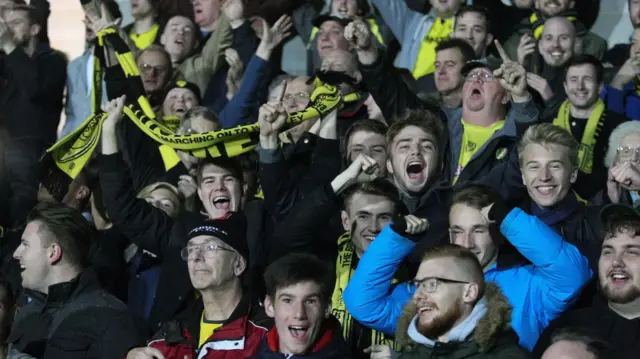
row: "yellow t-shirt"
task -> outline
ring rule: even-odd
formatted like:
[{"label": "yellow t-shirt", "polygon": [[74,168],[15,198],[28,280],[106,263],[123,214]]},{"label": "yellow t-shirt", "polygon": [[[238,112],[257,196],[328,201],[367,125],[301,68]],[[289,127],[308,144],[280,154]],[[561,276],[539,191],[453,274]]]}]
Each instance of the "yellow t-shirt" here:
[{"label": "yellow t-shirt", "polygon": [[477,151],[492,137],[494,133],[501,129],[504,125],[505,121],[499,121],[488,127],[484,127],[470,124],[461,119],[463,126],[463,137],[461,147],[460,155],[453,183],[455,184],[460,174],[464,168]]},{"label": "yellow t-shirt", "polygon": [[222,326],[224,322],[215,322],[207,321],[204,316],[204,311],[203,311],[200,324],[199,347],[201,347],[213,333],[216,330]]},{"label": "yellow t-shirt", "polygon": [[136,46],[139,50],[143,50],[154,43],[159,29],[159,25],[155,24],[150,30],[141,34],[136,34],[133,28],[131,30],[129,34],[130,39],[134,42]]},{"label": "yellow t-shirt", "polygon": [[448,39],[453,29],[453,18],[445,20],[443,19],[437,18],[434,22],[427,36],[423,41],[413,70],[413,76],[417,79],[423,76],[431,73],[435,71],[436,49],[437,45],[442,41]]}]

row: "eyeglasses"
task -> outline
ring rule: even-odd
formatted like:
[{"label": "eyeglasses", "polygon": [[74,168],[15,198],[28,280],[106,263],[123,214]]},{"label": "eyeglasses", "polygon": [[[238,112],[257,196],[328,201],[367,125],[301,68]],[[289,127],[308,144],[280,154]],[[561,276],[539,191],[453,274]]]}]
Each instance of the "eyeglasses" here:
[{"label": "eyeglasses", "polygon": [[154,71],[158,73],[162,73],[167,71],[169,67],[165,66],[155,66],[148,64],[142,64],[142,66],[141,70],[144,72]]},{"label": "eyeglasses", "polygon": [[483,82],[491,82],[495,80],[495,78],[493,74],[488,72],[473,72],[475,73],[471,73],[466,76],[465,81],[470,82],[475,82],[479,80]]},{"label": "eyeglasses", "polygon": [[624,146],[626,147],[621,147],[617,148],[617,153],[621,160],[627,160],[633,158],[635,154],[635,158],[640,158],[640,148],[632,148],[628,147]]},{"label": "eyeglasses", "polygon": [[291,94],[287,94],[283,97],[283,101],[286,102],[292,102],[290,101],[301,102],[308,101],[310,98],[308,94],[300,92],[301,93]]},{"label": "eyeglasses", "polygon": [[461,281],[449,279],[438,277],[428,277],[420,280],[416,279],[409,282],[411,286],[415,287],[418,290],[428,293],[433,293],[437,291],[440,283],[465,284],[470,283],[466,281]]},{"label": "eyeglasses", "polygon": [[218,245],[208,244],[200,244],[198,245],[190,245],[183,248],[180,253],[181,257],[185,261],[201,254],[206,258],[213,258],[216,252],[221,251],[226,251],[233,252],[235,250],[224,247]]}]

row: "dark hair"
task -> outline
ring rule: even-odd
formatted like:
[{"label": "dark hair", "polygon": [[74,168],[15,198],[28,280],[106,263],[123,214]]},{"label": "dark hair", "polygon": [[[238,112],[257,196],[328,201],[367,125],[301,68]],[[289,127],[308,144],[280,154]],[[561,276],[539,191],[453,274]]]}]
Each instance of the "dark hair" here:
[{"label": "dark hair", "polygon": [[444,127],[437,115],[427,110],[407,110],[402,118],[393,123],[387,132],[387,145],[390,150],[395,137],[405,128],[411,126],[415,126],[432,135],[438,147],[438,152],[443,154],[444,150],[441,145],[443,144],[442,138]]},{"label": "dark hair", "polygon": [[329,265],[313,255],[304,253],[292,253],[278,259],[268,266],[264,274],[264,280],[266,288],[266,292],[274,301],[275,299],[277,290],[305,282],[313,282],[319,285],[321,289],[322,300],[327,304],[332,296],[335,278],[334,274]]},{"label": "dark hair", "polygon": [[38,12],[36,8],[30,5],[22,4],[17,4],[8,8],[9,11],[22,11],[27,13],[27,15],[30,25],[39,24],[41,24],[41,17]]},{"label": "dark hair", "polygon": [[436,53],[442,51],[449,49],[458,49],[462,56],[463,63],[473,60],[477,57],[473,48],[468,42],[462,39],[456,38],[452,38],[443,41],[438,44],[436,48]]},{"label": "dark hair", "polygon": [[348,146],[350,139],[355,133],[362,132],[369,132],[384,136],[385,136],[388,130],[388,126],[382,122],[377,120],[369,119],[366,119],[357,121],[350,126],[347,130],[345,134],[344,141],[344,148],[345,164],[347,164],[351,161],[348,157]]},{"label": "dark hair", "polygon": [[640,218],[636,217],[633,217],[622,214],[623,215],[612,215],[607,218],[603,223],[604,237],[606,239],[612,238],[618,234],[623,233],[628,234],[633,237],[640,236]]},{"label": "dark hair", "polygon": [[40,229],[42,245],[49,245],[55,242],[62,248],[63,259],[72,265],[80,268],[84,268],[88,262],[88,256],[94,237],[95,232],[93,228],[80,212],[64,204],[54,202],[44,201],[37,204],[28,215],[27,223],[36,221],[43,225]]},{"label": "dark hair", "polygon": [[491,33],[492,30],[491,25],[491,14],[489,10],[484,6],[472,5],[468,5],[460,8],[455,15],[455,22],[458,23],[460,17],[461,17],[468,13],[477,13],[485,18],[486,25],[486,29],[487,33]]},{"label": "dark hair", "polygon": [[569,60],[567,67],[567,72],[565,75],[565,83],[566,81],[566,76],[568,73],[568,71],[571,67],[589,64],[593,66],[596,72],[596,79],[598,84],[603,83],[604,79],[604,68],[602,62],[597,58],[592,55],[586,54],[575,55],[575,56]]},{"label": "dark hair", "polygon": [[488,186],[481,184],[470,184],[461,187],[453,193],[452,206],[456,204],[464,204],[475,209],[479,210],[501,199],[498,193]]},{"label": "dark hair", "polygon": [[611,357],[604,355],[610,351],[609,345],[604,341],[593,336],[584,329],[582,328],[562,328],[553,332],[551,340],[552,344],[562,341],[574,342],[583,344],[588,352],[594,355],[596,359],[602,359]]},{"label": "dark hair", "polygon": [[393,202],[395,206],[395,211],[398,212],[401,206],[399,194],[397,189],[390,181],[380,178],[366,182],[359,182],[348,187],[341,195],[342,199],[343,207],[346,210],[349,206],[353,197],[357,194],[363,194],[381,196],[386,198]]},{"label": "dark hair", "polygon": [[242,166],[240,161],[234,158],[229,158],[220,156],[222,157],[210,158],[206,158],[201,161],[198,166],[197,173],[197,178],[198,186],[200,186],[202,182],[202,177],[204,168],[209,165],[213,165],[224,169],[228,171],[241,183],[243,183],[243,171]]}]

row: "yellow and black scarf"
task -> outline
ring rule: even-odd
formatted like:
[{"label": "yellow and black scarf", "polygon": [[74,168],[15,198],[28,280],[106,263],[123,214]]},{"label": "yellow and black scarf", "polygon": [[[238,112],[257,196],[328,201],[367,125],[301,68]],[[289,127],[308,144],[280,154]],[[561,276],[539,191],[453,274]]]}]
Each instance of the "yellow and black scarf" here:
[{"label": "yellow and black scarf", "polygon": [[[68,187],[68,183],[76,177],[91,158],[100,139],[102,126],[107,114],[99,110],[101,95],[101,85],[103,69],[105,44],[108,43],[115,53],[118,63],[129,83],[128,104],[124,109],[125,117],[160,145],[164,145],[176,150],[180,150],[199,158],[227,156],[232,158],[255,149],[259,140],[259,127],[258,123],[217,131],[199,134],[176,135],[172,130],[158,122],[144,91],[134,57],[124,41],[119,36],[114,28],[107,28],[97,34],[98,40],[95,49],[94,84],[92,94],[92,103],[93,115],[86,119],[80,127],[48,149],[43,159],[43,165],[46,170],[42,182],[55,198],[59,198]],[[311,97],[311,105],[303,111],[288,115],[287,125],[293,125],[312,118],[323,117],[344,103],[336,87],[316,81],[317,86]]]},{"label": "yellow and black scarf", "polygon": [[[540,15],[535,11],[529,16],[529,23],[533,32],[533,34],[536,40],[539,40],[543,32],[546,19]],[[573,10],[567,10],[562,16],[564,17],[576,25],[576,31],[581,33],[577,33],[577,36],[583,36],[582,31],[578,31],[583,28],[577,17],[577,13]]]},{"label": "yellow and black scarf", "polygon": [[[339,251],[336,263],[336,282],[332,297],[332,313],[339,321],[343,330],[343,336],[349,344],[353,340],[352,336],[353,334],[354,320],[347,310],[343,300],[343,293],[353,274],[355,268],[354,261],[354,256],[356,256],[355,248],[351,239],[350,232],[347,232],[338,239],[338,245]],[[371,333],[371,345],[387,345],[396,350],[397,350],[395,343],[392,337],[380,332],[370,329]],[[398,281],[394,279],[394,284]]]},{"label": "yellow and black scarf", "polygon": [[[604,125],[606,114],[604,102],[598,98],[596,105],[588,119],[586,125],[584,132],[580,141],[580,145],[578,161],[580,171],[588,174],[592,173],[593,167],[595,145]],[[553,124],[566,130],[571,134],[570,113],[571,104],[569,100],[565,100],[559,109],[558,116],[554,119]]]}]

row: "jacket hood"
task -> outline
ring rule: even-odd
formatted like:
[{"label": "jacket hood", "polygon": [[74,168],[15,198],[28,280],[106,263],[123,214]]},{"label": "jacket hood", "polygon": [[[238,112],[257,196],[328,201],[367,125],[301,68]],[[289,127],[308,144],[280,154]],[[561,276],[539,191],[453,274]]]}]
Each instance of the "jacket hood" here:
[{"label": "jacket hood", "polygon": [[[507,300],[498,286],[492,283],[487,283],[484,297],[487,302],[487,311],[485,316],[479,320],[473,333],[472,340],[476,342],[480,348],[481,352],[486,353],[496,344],[501,334],[508,330],[510,326],[512,309]],[[404,349],[420,345],[410,338],[408,334],[408,328],[417,313],[417,307],[411,300],[404,308],[402,317],[399,320],[395,338],[397,343]]]}]

